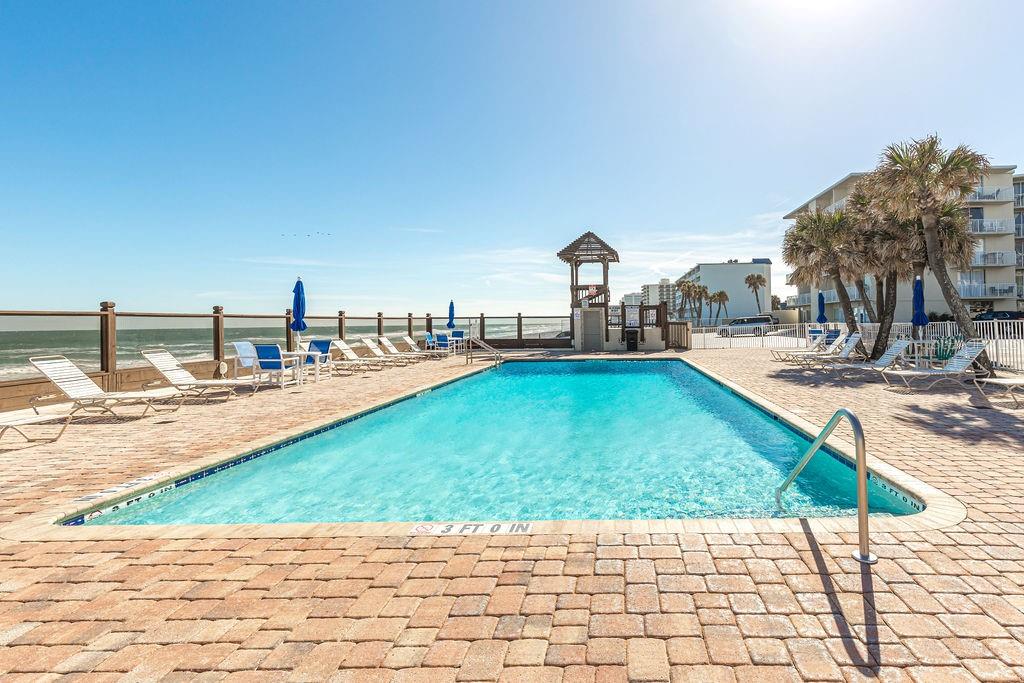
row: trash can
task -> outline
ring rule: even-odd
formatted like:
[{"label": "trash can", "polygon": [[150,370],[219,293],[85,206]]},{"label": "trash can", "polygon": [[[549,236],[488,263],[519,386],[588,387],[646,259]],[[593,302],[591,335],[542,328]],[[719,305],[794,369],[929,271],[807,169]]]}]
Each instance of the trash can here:
[{"label": "trash can", "polygon": [[626,351],[639,351],[639,330],[635,329],[628,329],[625,331],[626,339]]}]

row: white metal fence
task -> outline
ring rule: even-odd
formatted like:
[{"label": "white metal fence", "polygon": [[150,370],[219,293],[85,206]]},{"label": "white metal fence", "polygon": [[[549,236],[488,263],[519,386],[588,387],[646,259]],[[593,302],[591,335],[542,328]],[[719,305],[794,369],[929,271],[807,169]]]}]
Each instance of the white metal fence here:
[{"label": "white metal fence", "polygon": [[[762,326],[752,329],[747,333],[730,332],[728,337],[719,334],[720,327],[693,327],[690,346],[694,349],[734,349],[753,348],[778,349],[807,347],[811,330],[826,330],[837,331],[847,329],[844,323],[802,323],[782,325]],[[1024,371],[1024,320],[1011,321],[975,321],[979,338],[988,342],[987,350],[992,361],[998,366],[1017,369]],[[955,322],[933,322],[923,328],[919,328],[918,338],[928,340],[947,338],[962,340],[963,336]],[[908,322],[893,323],[890,340],[913,337],[913,325]],[[878,323],[863,323],[858,325],[863,334],[865,343],[870,348],[873,344],[879,327]]]}]

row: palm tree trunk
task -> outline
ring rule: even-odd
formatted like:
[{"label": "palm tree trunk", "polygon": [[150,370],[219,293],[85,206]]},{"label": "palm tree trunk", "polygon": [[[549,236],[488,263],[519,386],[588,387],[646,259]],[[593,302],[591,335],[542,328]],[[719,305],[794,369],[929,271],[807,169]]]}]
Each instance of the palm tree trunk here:
[{"label": "palm tree trunk", "polygon": [[757,286],[752,288],[757,308],[759,315],[762,311],[761,306],[759,299],[758,290]]},{"label": "palm tree trunk", "polygon": [[722,308],[722,303],[719,302],[718,305],[715,315],[715,324],[717,325],[719,321]]},{"label": "palm tree trunk", "polygon": [[[884,300],[880,309],[879,326],[870,357],[871,360],[878,360],[888,346],[897,303],[897,293],[898,279],[896,274],[894,270],[884,277]],[[876,279],[876,286],[883,288],[881,280]]]},{"label": "palm tree trunk", "polygon": [[839,298],[844,315],[846,324],[848,329],[848,333],[853,333],[858,331],[858,327],[850,298],[845,285],[842,281],[838,272],[834,272],[831,276],[836,291]]},{"label": "palm tree trunk", "polygon": [[879,318],[885,306],[886,287],[888,286],[887,272],[873,273],[875,285],[875,309]]},{"label": "palm tree trunk", "polygon": [[[933,214],[922,215],[922,221],[929,267],[937,280],[941,291],[955,321],[966,339],[976,339],[978,335],[977,330],[957,290],[953,284],[945,263],[943,248],[938,233],[938,217]],[[977,363],[988,375],[994,375],[992,364],[987,354],[983,352],[979,357]]]},{"label": "palm tree trunk", "polygon": [[872,323],[877,323],[878,321],[875,310],[867,293],[865,281],[863,277],[859,277],[855,279],[855,285],[861,298],[861,300],[865,307],[868,319]]}]

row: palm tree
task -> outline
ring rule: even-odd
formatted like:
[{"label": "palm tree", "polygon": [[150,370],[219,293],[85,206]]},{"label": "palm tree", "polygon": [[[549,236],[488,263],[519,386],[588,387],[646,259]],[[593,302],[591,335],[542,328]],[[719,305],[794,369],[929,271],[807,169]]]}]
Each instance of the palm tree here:
[{"label": "palm tree", "polygon": [[715,324],[718,324],[721,312],[724,306],[726,312],[726,316],[728,316],[727,304],[729,301],[729,296],[724,290],[720,290],[711,294],[710,301],[718,305],[715,314]]},{"label": "palm tree", "polygon": [[706,301],[709,307],[708,318],[711,317],[710,293],[706,285],[697,285],[697,296],[698,306],[697,310],[699,319],[703,317],[703,306]]},{"label": "palm tree", "polygon": [[842,211],[830,212],[817,210],[798,215],[796,222],[785,233],[782,252],[784,260],[794,268],[791,279],[795,284],[821,287],[829,284],[834,288],[840,301],[849,332],[856,332],[858,328],[851,301],[844,282],[845,253],[851,240],[851,225]]},{"label": "palm tree", "polygon": [[676,283],[676,286],[681,295],[681,301],[679,311],[680,318],[685,318],[693,296],[693,290],[694,284],[692,281],[680,278]]},{"label": "palm tree", "polygon": [[[941,238],[943,209],[954,207],[965,211],[965,200],[989,168],[988,158],[963,144],[949,151],[942,148],[940,139],[934,134],[919,140],[889,145],[883,153],[876,173],[889,208],[901,219],[920,221],[928,265],[936,279],[953,317],[965,338],[976,338],[977,330],[949,275],[947,255]],[[991,372],[991,363],[986,354],[982,354],[978,362],[986,371]]]},{"label": "palm tree", "polygon": [[782,308],[782,302],[781,298],[777,295],[773,294],[771,297],[771,310],[778,310]]},{"label": "palm tree", "polygon": [[759,289],[766,287],[767,283],[766,280],[762,274],[753,274],[753,273],[746,276],[744,281],[747,287],[752,290],[755,297],[758,313],[762,313],[762,310],[758,294]]}]

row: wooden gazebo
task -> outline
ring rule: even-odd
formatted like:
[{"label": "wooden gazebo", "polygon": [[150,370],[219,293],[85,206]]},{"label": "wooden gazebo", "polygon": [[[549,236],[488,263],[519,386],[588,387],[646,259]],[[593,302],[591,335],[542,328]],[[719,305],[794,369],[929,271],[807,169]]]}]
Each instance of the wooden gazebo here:
[{"label": "wooden gazebo", "polygon": [[[570,301],[572,309],[603,307],[606,341],[607,339],[608,306],[610,297],[608,284],[609,270],[609,263],[620,261],[616,251],[592,231],[587,231],[571,243],[557,253],[557,258],[570,265]],[[579,280],[580,266],[587,263],[600,263],[602,267],[602,282],[598,284],[594,283],[582,284]],[[570,329],[575,339],[575,310],[570,319]]]}]

